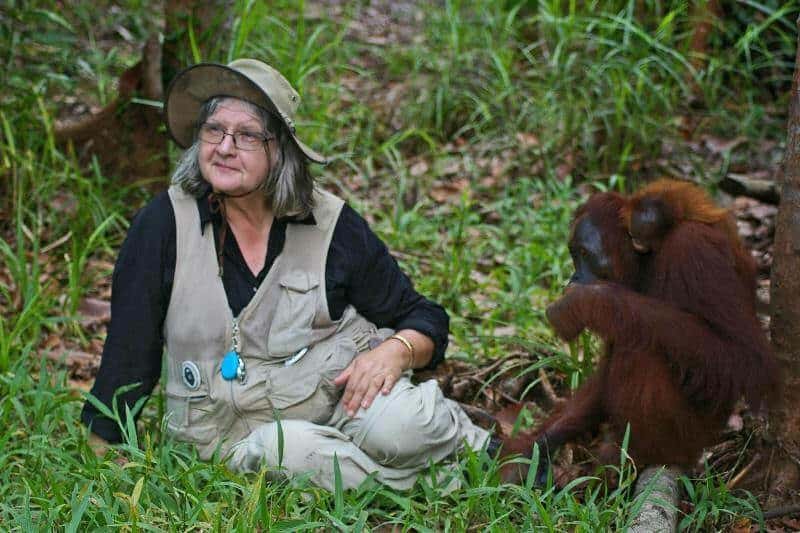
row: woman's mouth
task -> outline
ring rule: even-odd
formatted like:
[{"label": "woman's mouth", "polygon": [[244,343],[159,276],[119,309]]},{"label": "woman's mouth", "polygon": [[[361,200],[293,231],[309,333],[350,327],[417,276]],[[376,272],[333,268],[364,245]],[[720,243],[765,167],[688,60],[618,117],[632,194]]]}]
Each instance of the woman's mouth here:
[{"label": "woman's mouth", "polygon": [[226,171],[237,171],[240,169],[233,167],[229,166],[222,163],[214,163],[213,166],[221,170]]}]

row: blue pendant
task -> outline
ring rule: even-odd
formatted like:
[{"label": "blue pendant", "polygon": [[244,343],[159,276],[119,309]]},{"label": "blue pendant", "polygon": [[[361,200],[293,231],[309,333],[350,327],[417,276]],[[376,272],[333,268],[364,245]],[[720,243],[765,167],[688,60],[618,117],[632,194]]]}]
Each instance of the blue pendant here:
[{"label": "blue pendant", "polygon": [[243,362],[240,358],[238,353],[234,351],[228,351],[225,355],[222,361],[221,368],[221,374],[224,379],[229,381],[242,376],[243,372]]}]

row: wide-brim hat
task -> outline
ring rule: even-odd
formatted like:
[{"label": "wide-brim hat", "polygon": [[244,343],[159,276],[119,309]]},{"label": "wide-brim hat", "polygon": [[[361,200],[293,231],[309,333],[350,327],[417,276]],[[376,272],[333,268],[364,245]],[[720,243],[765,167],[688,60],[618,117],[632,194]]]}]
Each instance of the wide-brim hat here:
[{"label": "wide-brim hat", "polygon": [[201,63],[189,67],[177,74],[167,89],[164,106],[167,129],[177,144],[186,149],[193,143],[198,115],[203,104],[212,97],[221,96],[235,97],[255,104],[276,115],[286,126],[296,144],[309,160],[323,164],[327,162],[326,158],[306,145],[297,137],[295,125],[296,111],[300,103],[300,97],[288,81],[275,69],[263,62],[252,59],[238,59],[226,65],[211,63]]}]

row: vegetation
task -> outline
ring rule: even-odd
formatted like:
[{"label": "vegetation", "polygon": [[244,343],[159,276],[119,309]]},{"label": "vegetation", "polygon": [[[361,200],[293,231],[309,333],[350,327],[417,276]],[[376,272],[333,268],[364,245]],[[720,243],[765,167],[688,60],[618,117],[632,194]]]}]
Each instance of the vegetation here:
[{"label": "vegetation", "polygon": [[[543,317],[544,306],[557,295],[571,272],[565,239],[572,210],[587,193],[597,189],[627,189],[647,176],[677,172],[709,185],[736,164],[771,168],[776,158],[765,143],[782,138],[795,43],[798,3],[769,0],[732,2],[712,33],[708,57],[696,57],[688,47],[695,22],[688,2],[667,0],[566,2],[561,0],[388,2],[379,11],[360,2],[240,1],[229,45],[207,60],[224,61],[237,56],[256,56],[278,66],[303,95],[301,131],[311,145],[334,158],[318,177],[363,212],[425,293],[445,304],[453,320],[449,358],[478,364],[503,356],[514,345],[530,351],[530,370],[544,367],[575,386],[591,366],[592,342],[567,349],[552,341]],[[0,86],[0,332],[0,448],[0,528],[11,530],[139,530],[364,529],[384,525],[423,530],[619,530],[629,523],[641,502],[630,498],[631,466],[621,461],[619,489],[610,489],[596,476],[579,490],[506,486],[497,482],[496,465],[483,454],[467,454],[455,475],[463,487],[448,492],[432,468],[410,493],[397,493],[370,482],[357,491],[326,493],[301,479],[280,483],[229,473],[219,462],[199,463],[189,448],[164,438],[158,400],[148,403],[138,436],[128,427],[129,442],[117,452],[129,462],[93,456],[77,417],[84,398],[64,366],[52,361],[64,349],[92,352],[101,344],[103,331],[86,327],[78,310],[85,297],[107,298],[112,264],[132,214],[150,197],[153,183],[121,183],[117,176],[81,163],[73,147],[56,145],[52,131],[55,120],[113,100],[117,75],[137,61],[141,44],[157,25],[150,2],[11,1],[0,9]],[[727,490],[723,473],[682,480],[690,501],[680,527],[703,531],[724,529],[738,517],[764,523],[754,495]],[[714,159],[690,141],[705,135],[745,139]],[[539,360],[542,345],[557,356]]]}]

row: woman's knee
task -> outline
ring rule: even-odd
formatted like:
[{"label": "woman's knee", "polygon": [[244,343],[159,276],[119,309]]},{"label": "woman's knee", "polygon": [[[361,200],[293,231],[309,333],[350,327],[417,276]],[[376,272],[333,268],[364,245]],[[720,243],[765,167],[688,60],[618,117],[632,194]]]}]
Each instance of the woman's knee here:
[{"label": "woman's knee", "polygon": [[233,470],[250,472],[257,471],[266,466],[272,469],[284,469],[290,472],[297,472],[305,469],[313,455],[322,448],[325,441],[337,436],[328,434],[332,432],[338,434],[336,430],[324,427],[302,420],[283,420],[264,424],[255,429],[244,439],[234,446],[229,465]]},{"label": "woman's knee", "polygon": [[374,413],[367,413],[362,428],[362,435],[357,440],[361,449],[382,465],[398,467],[408,467],[424,463],[431,459],[437,461],[455,451],[459,443],[458,423],[451,410],[435,382],[431,381],[416,386],[409,384],[373,405],[370,410],[375,409]]}]

